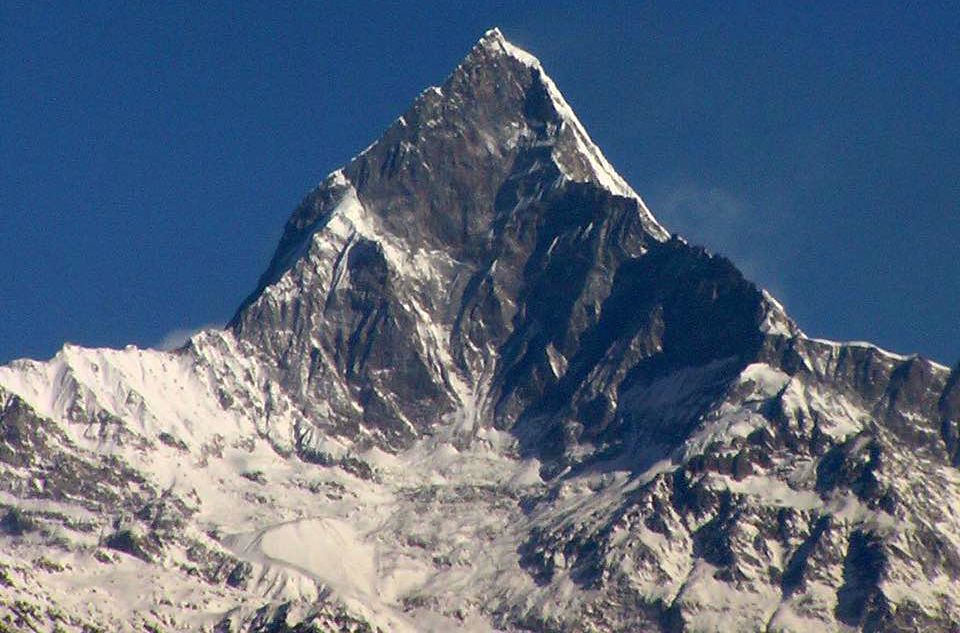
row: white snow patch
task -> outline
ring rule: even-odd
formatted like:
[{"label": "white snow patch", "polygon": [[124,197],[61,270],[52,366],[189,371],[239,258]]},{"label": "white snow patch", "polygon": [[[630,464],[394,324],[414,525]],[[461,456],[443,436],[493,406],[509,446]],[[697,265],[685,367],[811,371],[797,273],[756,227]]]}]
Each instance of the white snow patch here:
[{"label": "white snow patch", "polygon": [[551,369],[555,376],[555,377],[560,378],[566,373],[568,362],[564,355],[556,349],[554,345],[551,343],[546,346],[546,351]]},{"label": "white snow patch", "polygon": [[753,363],[745,368],[740,375],[742,381],[753,383],[763,397],[772,397],[779,393],[783,388],[791,379],[787,374],[765,363]]},{"label": "white snow patch", "polygon": [[328,518],[313,518],[282,524],[262,531],[251,546],[256,547],[269,561],[289,566],[312,576],[325,584],[335,587],[342,595],[369,599],[379,592],[379,580],[375,563],[377,555],[375,548],[356,533],[356,529],[342,521]]}]

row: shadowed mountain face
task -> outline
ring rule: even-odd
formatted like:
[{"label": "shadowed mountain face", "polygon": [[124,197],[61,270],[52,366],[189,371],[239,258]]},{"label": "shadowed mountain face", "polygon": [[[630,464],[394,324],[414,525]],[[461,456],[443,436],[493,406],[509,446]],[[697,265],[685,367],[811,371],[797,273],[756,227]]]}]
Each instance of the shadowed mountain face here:
[{"label": "shadowed mountain face", "polygon": [[0,630],[435,631],[796,631],[811,630],[956,631],[960,610],[960,370],[858,344],[808,339],[768,294],[744,278],[730,262],[669,234],[601,155],[538,61],[493,30],[487,33],[440,88],[430,88],[365,151],[325,179],[292,214],[271,264],[226,330],[200,333],[179,351],[64,349],[50,362],[18,361],[0,370]]}]

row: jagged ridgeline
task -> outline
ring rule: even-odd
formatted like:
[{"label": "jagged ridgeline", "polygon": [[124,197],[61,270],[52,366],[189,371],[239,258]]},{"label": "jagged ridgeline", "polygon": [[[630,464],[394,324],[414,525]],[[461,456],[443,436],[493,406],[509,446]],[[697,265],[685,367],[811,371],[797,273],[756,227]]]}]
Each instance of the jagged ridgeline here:
[{"label": "jagged ridgeline", "polygon": [[959,371],[871,346],[808,339],[777,302],[725,260],[668,233],[597,148],[539,62],[492,29],[439,87],[429,88],[365,151],[323,180],[292,214],[269,268],[225,330],[202,331],[177,351],[64,348],[49,362],[17,361],[0,370],[0,630],[79,631],[205,630],[228,631],[955,631],[960,617],[960,400]]}]

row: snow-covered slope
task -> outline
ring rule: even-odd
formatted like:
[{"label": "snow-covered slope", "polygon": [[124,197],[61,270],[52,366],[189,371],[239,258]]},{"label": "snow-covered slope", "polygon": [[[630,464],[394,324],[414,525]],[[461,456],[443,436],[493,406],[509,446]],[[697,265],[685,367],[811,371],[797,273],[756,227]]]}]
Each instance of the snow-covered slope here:
[{"label": "snow-covered slope", "polygon": [[325,178],[292,215],[270,267],[225,330],[201,332],[178,351],[84,349],[69,345],[48,362],[18,361],[0,369],[0,629],[55,631],[323,631],[952,630],[960,617],[960,385],[960,371],[869,346],[808,339],[772,297],[745,279],[729,262],[668,234],[603,156],[536,59],[491,30],[441,86],[429,89],[363,153]]}]

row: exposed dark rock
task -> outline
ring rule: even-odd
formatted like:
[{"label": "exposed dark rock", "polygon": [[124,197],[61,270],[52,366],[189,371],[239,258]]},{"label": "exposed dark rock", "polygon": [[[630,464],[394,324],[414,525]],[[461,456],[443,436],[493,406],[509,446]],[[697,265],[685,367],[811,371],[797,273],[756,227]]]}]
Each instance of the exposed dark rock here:
[{"label": "exposed dark rock", "polygon": [[8,508],[0,519],[0,532],[13,536],[19,536],[37,529],[36,522],[28,515],[18,508]]},{"label": "exposed dark rock", "polygon": [[151,543],[148,537],[141,534],[132,529],[128,528],[119,530],[111,534],[105,539],[104,544],[111,549],[125,553],[148,562],[152,560],[156,550],[155,544]]}]

